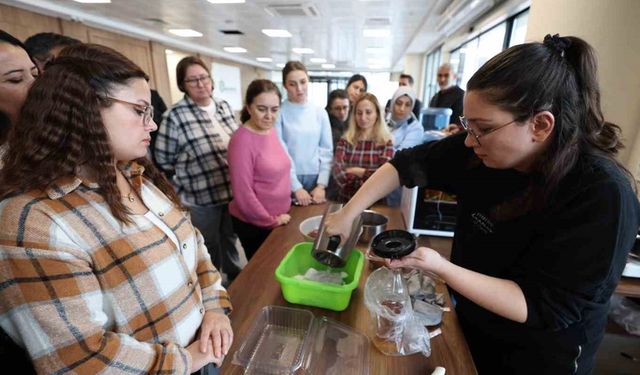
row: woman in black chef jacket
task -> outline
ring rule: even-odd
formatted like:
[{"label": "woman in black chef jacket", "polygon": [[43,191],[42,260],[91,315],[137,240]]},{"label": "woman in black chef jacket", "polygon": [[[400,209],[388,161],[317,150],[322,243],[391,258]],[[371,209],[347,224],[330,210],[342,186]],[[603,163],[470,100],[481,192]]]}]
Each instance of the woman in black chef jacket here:
[{"label": "woman in black chef jacket", "polygon": [[455,194],[458,198],[458,218],[450,262],[433,250],[423,246],[404,258],[390,262],[388,266],[416,268],[436,273],[453,289],[457,302],[456,309],[475,362],[480,374],[588,374],[593,370],[595,354],[604,334],[609,300],[619,280],[640,223],[640,209],[630,174],[614,159],[621,146],[619,127],[605,122],[601,109],[594,50],[580,38],[547,35],[542,43],[530,43],[514,46],[497,55],[481,67],[468,82],[461,121],[466,132],[400,152],[372,176],[344,208],[328,219],[327,232],[347,236],[353,217],[399,186],[425,186]]}]

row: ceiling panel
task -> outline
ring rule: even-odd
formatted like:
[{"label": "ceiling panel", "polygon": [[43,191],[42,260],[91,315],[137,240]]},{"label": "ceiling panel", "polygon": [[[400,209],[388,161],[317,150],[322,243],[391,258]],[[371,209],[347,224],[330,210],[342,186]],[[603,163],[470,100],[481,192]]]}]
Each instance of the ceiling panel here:
[{"label": "ceiling panel", "polygon": [[[380,65],[380,70],[402,69],[402,58],[409,49],[412,53],[423,52],[420,48],[432,40],[420,35],[432,28],[424,23],[434,24],[437,20],[434,10],[443,9],[452,3],[472,0],[326,0],[304,1],[268,0],[248,0],[243,4],[212,4],[204,0],[114,0],[109,4],[83,4],[70,0],[18,0],[4,2],[50,11],[54,10],[62,16],[71,16],[78,21],[96,24],[101,20],[117,28],[119,24],[130,26],[129,34],[142,30],[150,40],[162,35],[163,42],[178,48],[182,45],[189,51],[195,45],[207,50],[213,54],[268,68],[292,59],[303,60],[311,70],[321,69],[320,65],[309,63],[311,57],[325,58],[328,63],[336,64],[336,70],[359,71],[369,70],[372,64]],[[272,16],[264,9],[274,6],[299,5],[317,10],[319,16]],[[189,28],[204,33],[203,37],[182,39],[167,32],[172,28]],[[370,25],[375,28],[381,25],[389,30],[390,37],[371,38],[363,37],[362,30]],[[265,28],[286,29],[294,35],[290,38],[270,38],[260,31]],[[240,55],[230,55],[222,49],[227,46],[239,46],[248,50]],[[292,52],[293,47],[307,47],[313,49],[315,53],[311,55],[298,55]],[[219,31],[238,29],[244,35],[225,35]],[[273,57],[273,63],[258,63],[256,57]],[[380,47],[381,51],[373,54],[365,52],[367,47]],[[473,2],[493,2],[493,0],[473,0]]]}]

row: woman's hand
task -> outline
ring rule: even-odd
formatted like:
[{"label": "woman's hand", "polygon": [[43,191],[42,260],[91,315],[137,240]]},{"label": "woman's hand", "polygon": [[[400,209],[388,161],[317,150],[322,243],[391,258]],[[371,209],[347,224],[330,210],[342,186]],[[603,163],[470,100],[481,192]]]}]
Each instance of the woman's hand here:
[{"label": "woman's hand", "polygon": [[366,170],[365,168],[357,167],[350,167],[345,170],[346,173],[352,174],[360,178],[364,177]]},{"label": "woman's hand", "polygon": [[340,235],[342,243],[348,238],[350,234],[354,219],[350,217],[344,209],[340,209],[340,210],[330,214],[326,217],[324,222],[325,230],[328,235]]},{"label": "woman's hand", "polygon": [[402,268],[419,269],[426,272],[432,272],[438,275],[443,262],[446,262],[437,251],[433,249],[425,247],[420,247],[410,254],[400,259],[394,259],[392,260],[386,259],[385,263],[388,267],[393,269],[398,268]]},{"label": "woman's hand", "polygon": [[200,352],[204,354],[207,352],[208,341],[211,340],[213,348],[213,355],[218,358],[221,358],[226,355],[233,341],[233,332],[229,318],[223,312],[207,311],[200,327],[200,335],[199,339],[200,343]]},{"label": "woman's hand", "polygon": [[311,192],[311,194],[312,200],[314,204],[320,204],[326,202],[325,193],[325,187],[322,185],[317,185]]},{"label": "woman's hand", "polygon": [[277,223],[278,226],[285,225],[290,221],[291,217],[289,214],[281,214],[276,217]]},{"label": "woman's hand", "polygon": [[294,194],[295,198],[299,205],[303,206],[307,206],[312,203],[312,198],[310,194],[303,188],[297,189]]},{"label": "woman's hand", "polygon": [[218,367],[222,364],[224,357],[215,357],[213,350],[213,346],[210,337],[205,344],[206,350],[203,354],[200,349],[201,343],[199,339],[195,341],[187,347],[185,348],[189,353],[191,357],[192,361],[190,373],[194,373],[198,371],[203,367],[208,364],[214,362]]}]

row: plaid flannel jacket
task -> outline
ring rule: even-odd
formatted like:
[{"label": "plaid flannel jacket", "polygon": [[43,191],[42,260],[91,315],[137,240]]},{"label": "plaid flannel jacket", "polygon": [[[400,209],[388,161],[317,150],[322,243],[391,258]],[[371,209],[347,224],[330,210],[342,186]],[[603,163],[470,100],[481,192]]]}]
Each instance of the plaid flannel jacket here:
[{"label": "plaid flannel jacket", "polygon": [[[177,103],[164,115],[163,120],[159,127],[154,152],[156,162],[169,176],[173,175],[173,182],[182,198],[188,203],[198,205],[212,205],[228,203],[232,197],[227,158],[227,147],[223,142],[205,111],[199,108],[193,100],[186,95],[183,99]],[[216,120],[230,137],[237,129],[238,125],[229,104],[225,101],[212,98],[216,105]]]},{"label": "plaid flannel jacket", "polygon": [[218,272],[212,264],[201,235],[192,225],[186,213],[177,209],[163,193],[142,176],[142,168],[134,163],[122,169],[149,209],[159,217],[176,234],[178,245],[143,215],[132,215],[135,224],[121,225],[113,216],[94,182],[73,177],[60,180],[45,191],[33,191],[6,199],[0,203],[0,326],[20,345],[26,348],[39,373],[130,373],[189,374],[192,359],[184,348],[195,339],[205,311],[230,312],[231,305]]},{"label": "plaid flannel jacket", "polygon": [[[383,145],[379,145],[372,141],[358,141],[355,146],[351,144],[342,137],[337,143],[334,157],[333,168],[333,176],[338,188],[338,197],[339,201],[344,202],[348,201],[357,191],[368,178],[381,166],[392,158],[394,154],[393,142],[391,140]],[[359,177],[353,174],[347,173],[345,170],[352,167],[360,167],[366,170],[363,177]]]}]

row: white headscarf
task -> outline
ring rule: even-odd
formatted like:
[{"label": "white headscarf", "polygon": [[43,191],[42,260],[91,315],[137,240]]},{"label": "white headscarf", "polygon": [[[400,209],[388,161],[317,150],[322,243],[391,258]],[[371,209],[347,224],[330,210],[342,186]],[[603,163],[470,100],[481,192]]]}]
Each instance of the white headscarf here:
[{"label": "white headscarf", "polygon": [[409,97],[411,101],[411,106],[412,110],[416,99],[416,94],[412,88],[408,86],[400,86],[396,91],[393,96],[391,100],[390,107],[391,120],[395,123],[401,123],[407,120],[412,116],[416,118],[411,109],[404,118],[395,118],[393,109],[396,101],[399,97],[405,96]]}]

